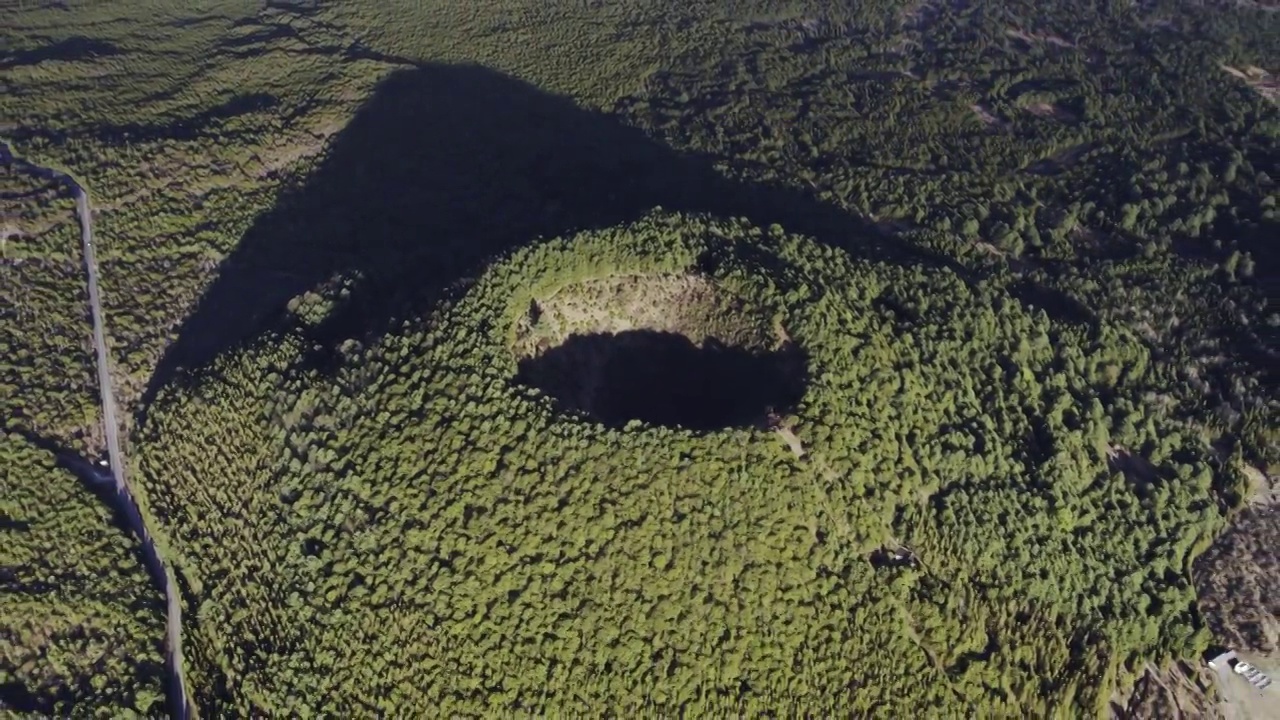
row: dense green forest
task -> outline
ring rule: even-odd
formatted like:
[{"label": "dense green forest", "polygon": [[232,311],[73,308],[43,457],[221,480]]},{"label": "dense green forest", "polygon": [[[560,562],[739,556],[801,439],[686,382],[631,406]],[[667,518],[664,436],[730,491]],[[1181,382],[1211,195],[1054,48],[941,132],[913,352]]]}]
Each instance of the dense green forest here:
[{"label": "dense green forest", "polygon": [[47,716],[115,718],[159,715],[164,708],[162,641],[164,612],[139,558],[138,543],[119,528],[104,502],[86,490],[72,472],[57,466],[48,451],[15,434],[0,433],[0,605],[0,709]]},{"label": "dense green forest", "polygon": [[[426,321],[412,321],[366,346],[349,341],[332,370],[314,367],[303,336],[290,333],[214,367],[219,380],[165,392],[152,408],[135,457],[154,515],[163,519],[179,565],[198,596],[196,687],[222,688],[238,713],[288,714],[306,707],[334,711],[356,697],[369,712],[428,706],[464,713],[799,709],[897,714],[912,711],[1042,714],[1103,707],[1105,677],[1133,658],[1194,655],[1208,640],[1195,626],[1186,566],[1223,523],[1211,488],[1237,480],[1206,451],[1194,427],[1161,414],[1148,396],[1168,381],[1132,332],[1057,323],[986,284],[970,285],[950,270],[853,260],[842,250],[738,221],[659,215],[636,224],[536,246],[495,264],[463,297]],[[517,383],[513,336],[529,308],[619,274],[632,286],[684,273],[706,276],[723,296],[705,313],[678,306],[660,308],[668,324],[633,327],[763,346],[774,326],[807,353],[803,400],[777,421],[804,446],[798,459],[773,429],[734,427],[699,433],[636,421],[610,429]],[[737,306],[737,327],[718,328],[697,318],[723,318],[725,305]],[[910,561],[875,560],[901,543],[912,549]],[[600,381],[596,393],[625,392],[621,379]],[[227,428],[215,435],[182,431],[191,428]],[[305,327],[318,321],[298,308]],[[237,479],[210,487],[208,477]]]},{"label": "dense green forest", "polygon": [[163,711],[162,608],[140,560],[137,540],[124,532],[110,508],[111,490],[86,487],[77,476],[94,473],[76,453],[94,452],[101,443],[97,417],[97,389],[89,347],[89,331],[73,204],[59,188],[8,166],[0,166],[5,213],[4,266],[0,273],[0,710],[60,717],[129,717],[157,715]]},{"label": "dense green forest", "polygon": [[[1147,663],[1193,657],[1247,609],[1198,601],[1190,567],[1254,491],[1242,470],[1275,473],[1278,456],[1276,266],[1280,186],[1280,14],[1241,2],[921,2],[505,0],[362,3],[73,1],[0,6],[0,132],[18,155],[69,170],[91,191],[114,380],[128,417],[127,461],[161,548],[182,575],[190,684],[206,714],[380,713],[428,704],[463,713],[744,710],[1067,716],[1098,710]],[[93,456],[101,437],[74,213],[65,195],[6,170],[0,190],[0,417],[11,439],[13,497],[46,498],[54,447]],[[120,535],[58,474],[81,513],[20,541],[39,557],[88,533]],[[115,714],[155,672],[112,662],[93,703],[79,679],[76,712]],[[145,576],[103,556],[86,559],[109,585],[137,577],[134,601],[103,591],[104,617],[132,617],[151,594]],[[45,686],[6,654],[0,708]],[[160,623],[93,620],[97,631],[159,648]],[[24,627],[5,609],[0,629]]]}]

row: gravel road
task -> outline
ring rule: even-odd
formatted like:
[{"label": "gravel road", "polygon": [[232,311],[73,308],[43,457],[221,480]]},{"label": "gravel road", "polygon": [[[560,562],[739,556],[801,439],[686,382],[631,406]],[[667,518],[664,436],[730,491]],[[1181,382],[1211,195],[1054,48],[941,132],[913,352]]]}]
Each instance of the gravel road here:
[{"label": "gravel road", "polygon": [[119,439],[119,424],[110,373],[110,360],[105,331],[105,321],[100,298],[98,267],[95,255],[90,194],[71,177],[59,171],[39,166],[13,156],[9,145],[0,142],[0,164],[13,165],[19,170],[38,177],[61,182],[73,193],[80,227],[93,330],[93,341],[110,469],[120,506],[131,529],[141,539],[144,561],[149,572],[165,593],[167,607],[166,630],[167,660],[170,677],[168,689],[170,716],[179,720],[187,720],[190,714],[190,703],[183,674],[181,602],[176,585],[148,530],[126,476],[124,458]]}]

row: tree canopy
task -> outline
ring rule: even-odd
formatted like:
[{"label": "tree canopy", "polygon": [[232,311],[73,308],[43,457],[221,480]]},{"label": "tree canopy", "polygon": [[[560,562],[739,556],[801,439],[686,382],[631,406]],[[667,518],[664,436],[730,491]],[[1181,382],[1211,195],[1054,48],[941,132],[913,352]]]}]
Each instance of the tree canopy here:
[{"label": "tree canopy", "polygon": [[[207,377],[162,393],[137,444],[140,479],[178,566],[201,602],[190,635],[193,685],[211,707],[275,714],[356,706],[372,712],[422,706],[460,713],[807,709],[834,712],[1071,712],[1104,703],[1107,681],[1125,662],[1195,653],[1208,641],[1195,618],[1186,565],[1222,524],[1212,487],[1231,480],[1189,426],[1152,409],[1167,377],[1132,333],[1107,325],[1094,328],[1062,322],[988,284],[970,284],[952,271],[853,259],[839,249],[737,220],[658,213],[630,225],[537,244],[494,264],[462,297],[364,347],[352,342],[336,372],[312,366],[304,332],[286,332],[222,362]],[[636,283],[673,274],[700,274],[782,328],[807,354],[808,378],[803,398],[778,424],[700,432],[635,422],[610,428],[517,382],[516,336],[531,304],[614,276]],[[800,457],[780,438],[780,428],[804,445]]]}]

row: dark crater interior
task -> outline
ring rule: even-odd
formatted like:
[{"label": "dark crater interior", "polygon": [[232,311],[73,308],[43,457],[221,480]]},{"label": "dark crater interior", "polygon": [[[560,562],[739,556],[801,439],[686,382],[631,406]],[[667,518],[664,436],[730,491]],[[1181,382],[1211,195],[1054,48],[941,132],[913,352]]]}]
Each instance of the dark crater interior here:
[{"label": "dark crater interior", "polygon": [[520,361],[517,381],[546,393],[567,410],[580,412],[608,426],[622,426],[634,419],[650,424],[703,431],[758,425],[772,412],[784,413],[793,408],[803,394],[806,381],[805,358],[794,344],[775,351],[731,346],[709,337],[699,345],[679,333],[638,330],[616,333],[574,334],[560,345]]}]

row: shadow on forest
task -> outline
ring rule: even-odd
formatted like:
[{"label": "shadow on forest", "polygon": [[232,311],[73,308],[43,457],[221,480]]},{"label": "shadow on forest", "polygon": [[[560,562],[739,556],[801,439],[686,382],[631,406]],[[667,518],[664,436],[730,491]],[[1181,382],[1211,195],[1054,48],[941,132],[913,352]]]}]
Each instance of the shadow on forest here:
[{"label": "shadow on forest", "polygon": [[[134,123],[114,125],[97,124],[88,129],[77,130],[36,128],[26,127],[20,128],[12,134],[17,141],[28,142],[36,138],[56,144],[66,143],[73,137],[91,136],[98,142],[108,145],[165,141],[189,141],[204,137],[215,138],[220,142],[231,142],[248,131],[227,129],[226,122],[241,116],[274,108],[279,105],[279,98],[268,93],[250,93],[237,95],[224,102],[188,117],[174,118],[165,123]],[[162,96],[155,96],[148,100],[158,100]]]},{"label": "shadow on forest", "polygon": [[521,361],[517,381],[546,392],[566,409],[582,412],[605,425],[622,426],[631,420],[699,431],[759,425],[772,411],[788,412],[802,396],[805,384],[805,360],[795,346],[774,352],[730,346],[708,337],[698,346],[682,334],[645,330],[570,336],[563,344]]},{"label": "shadow on forest", "polygon": [[1098,320],[1094,313],[1086,305],[1060,290],[1030,281],[1020,281],[1009,288],[1010,294],[1028,307],[1042,309],[1053,320],[1061,323],[1082,325],[1094,328],[1098,327]]},{"label": "shadow on forest", "polygon": [[48,60],[55,60],[70,62],[89,60],[122,54],[120,48],[108,41],[80,36],[76,36],[35,49],[11,53],[0,54],[0,69],[10,69],[15,67],[35,65]]},{"label": "shadow on forest", "polygon": [[334,348],[346,338],[375,338],[397,320],[427,311],[451,284],[477,273],[493,256],[535,239],[635,220],[655,207],[745,217],[762,226],[774,223],[862,255],[911,264],[956,265],[885,238],[855,216],[796,191],[728,181],[716,172],[708,159],[681,154],[608,115],[582,109],[569,100],[479,66],[423,65],[391,73],[333,142],[326,160],[300,187],[282,192],[274,208],[257,219],[239,243],[159,364],[143,399],[143,412],[160,387],[210,362],[220,353],[259,334],[297,326],[287,307],[291,298],[329,283],[346,287],[327,314],[305,331],[316,347]]}]

